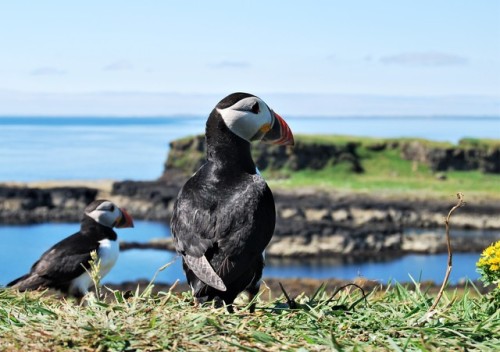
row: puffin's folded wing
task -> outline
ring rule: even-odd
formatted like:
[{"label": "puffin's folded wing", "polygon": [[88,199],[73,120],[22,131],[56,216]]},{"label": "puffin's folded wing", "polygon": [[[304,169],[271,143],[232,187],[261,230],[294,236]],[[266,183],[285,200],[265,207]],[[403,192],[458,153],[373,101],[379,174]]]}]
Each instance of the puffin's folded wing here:
[{"label": "puffin's folded wing", "polygon": [[197,197],[194,196],[192,190],[186,184],[182,189],[174,205],[174,209],[171,224],[171,232],[174,239],[174,244],[177,252],[183,255],[189,255],[193,257],[200,257],[204,255],[208,249],[212,247],[215,241],[215,233],[213,229],[214,222],[211,216],[210,205],[198,201]]},{"label": "puffin's folded wing", "polygon": [[220,291],[226,291],[226,287],[223,281],[217,274],[212,267],[205,256],[195,257],[188,255],[183,256],[183,257],[186,264],[193,272],[198,278],[206,284]]},{"label": "puffin's folded wing", "polygon": [[231,204],[225,204],[221,211],[222,214],[231,214],[231,216],[224,216],[218,222],[219,232],[231,233],[225,240],[224,248],[230,247],[231,251],[226,251],[227,255],[221,264],[216,270],[217,274],[224,280],[225,284],[229,286],[234,281],[238,280],[241,274],[247,272],[248,268],[255,267],[256,263],[262,260],[263,252],[270,241],[274,232],[275,216],[274,200],[271,192],[264,181],[261,177],[255,176],[258,181],[242,190]]},{"label": "puffin's folded wing", "polygon": [[90,268],[91,252],[98,249],[98,242],[93,242],[79,241],[77,246],[72,240],[75,238],[71,236],[57,244],[44,253],[40,259],[33,266],[31,271],[42,277],[60,282],[69,281],[83,274],[85,270]]}]

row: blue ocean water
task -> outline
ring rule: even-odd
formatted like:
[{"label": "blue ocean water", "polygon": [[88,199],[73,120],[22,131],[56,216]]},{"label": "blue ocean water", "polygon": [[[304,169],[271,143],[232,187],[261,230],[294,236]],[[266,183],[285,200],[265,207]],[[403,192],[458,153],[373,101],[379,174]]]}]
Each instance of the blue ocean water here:
[{"label": "blue ocean water", "polygon": [[[394,260],[353,263],[322,263],[315,261],[297,261],[291,264],[277,261],[269,261],[264,271],[264,277],[292,278],[299,277],[312,277],[320,279],[335,278],[352,279],[360,276],[386,283],[392,280],[403,282],[411,281],[410,276],[417,280],[431,280],[440,283],[444,277],[447,257],[445,253],[435,255],[408,255]],[[79,223],[55,223],[51,224],[23,225],[19,226],[0,225],[0,243],[2,243],[0,259],[0,287],[29,271],[31,265],[39,258],[42,253],[54,244],[79,229]],[[185,281],[180,259],[173,253],[167,251],[134,249],[121,252],[116,267],[103,279],[104,283],[117,283],[141,279],[152,280],[160,267],[169,262],[173,262],[170,266],[157,274],[156,282],[164,282]],[[119,240],[126,241],[146,242],[152,239],[171,236],[167,224],[145,221],[136,221],[134,229],[117,229]],[[477,279],[478,275],[475,270],[475,264],[479,255],[475,253],[456,253],[453,258],[454,264],[450,279],[451,284],[464,279]]]},{"label": "blue ocean water", "polygon": [[158,118],[73,118],[0,118],[0,181],[13,181],[95,179],[153,179],[159,177],[163,170],[163,164],[166,160],[169,141],[180,137],[204,132],[203,121],[198,118],[183,117],[162,119]]},{"label": "blue ocean water", "polygon": [[[0,181],[68,180],[81,179],[150,180],[160,176],[167,156],[169,142],[175,139],[204,132],[206,117],[179,116],[177,117],[135,117],[121,118],[99,117],[0,117]],[[388,117],[334,117],[330,118],[298,117],[291,117],[287,119],[294,134],[344,134],[358,136],[387,137],[415,137],[454,142],[464,137],[487,138],[500,138],[500,117],[406,117],[402,118]]]}]

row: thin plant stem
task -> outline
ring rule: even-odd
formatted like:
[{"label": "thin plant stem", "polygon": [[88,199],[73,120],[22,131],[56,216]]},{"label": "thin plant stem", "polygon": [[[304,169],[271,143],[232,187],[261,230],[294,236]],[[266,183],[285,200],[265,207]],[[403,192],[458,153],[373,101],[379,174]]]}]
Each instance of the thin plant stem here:
[{"label": "thin plant stem", "polygon": [[448,253],[447,268],[442,284],[438,293],[432,305],[429,309],[427,315],[434,311],[442,296],[445,288],[448,282],[449,278],[452,268],[452,252],[450,236],[450,229],[449,225],[452,213],[457,209],[465,205],[464,197],[463,193],[459,192],[457,194],[458,201],[456,205],[452,207],[445,219],[446,233],[446,237]]}]

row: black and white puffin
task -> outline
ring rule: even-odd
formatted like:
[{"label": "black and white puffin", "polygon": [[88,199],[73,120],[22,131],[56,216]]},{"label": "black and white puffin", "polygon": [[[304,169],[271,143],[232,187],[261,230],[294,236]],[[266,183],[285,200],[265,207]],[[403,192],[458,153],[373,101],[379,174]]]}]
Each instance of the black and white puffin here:
[{"label": "black and white puffin", "polygon": [[86,207],[81,222],[80,231],[62,240],[43,253],[39,260],[33,264],[29,273],[18,278],[6,285],[22,291],[51,288],[79,298],[84,296],[92,285],[92,281],[87,271],[90,267],[91,252],[95,250],[101,263],[100,277],[104,277],[115,264],[119,254],[119,244],[117,240],[117,236],[112,227],[120,228],[133,227],[133,219],[125,210],[118,207],[109,200],[95,200]]},{"label": "black and white puffin", "polygon": [[[250,147],[251,141],[261,141],[274,144],[293,145],[293,135],[287,123],[262,100],[254,95],[243,93],[233,93],[221,100],[211,112],[206,124],[206,133],[207,161],[183,186],[174,205],[171,229],[177,252],[181,254],[183,261],[183,268],[197,303],[215,301],[216,306],[221,306],[223,301],[231,312],[234,300],[240,292],[247,291],[251,299],[258,293],[264,264],[263,252],[271,239],[275,226],[275,205],[272,192],[264,180],[257,171],[251,156]],[[251,311],[255,310],[255,305],[251,305]]]}]

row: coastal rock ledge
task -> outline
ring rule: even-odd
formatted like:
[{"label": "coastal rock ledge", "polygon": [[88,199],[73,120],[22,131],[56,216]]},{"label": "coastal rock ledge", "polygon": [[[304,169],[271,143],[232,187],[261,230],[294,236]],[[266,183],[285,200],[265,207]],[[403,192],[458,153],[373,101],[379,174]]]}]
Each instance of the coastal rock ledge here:
[{"label": "coastal rock ledge", "polygon": [[[281,258],[303,258],[308,257],[327,258],[332,255],[351,258],[369,258],[392,257],[407,253],[436,253],[445,252],[443,218],[454,203],[418,200],[408,201],[381,198],[358,194],[337,195],[325,192],[275,191],[277,218],[275,235],[267,251],[268,257]],[[95,199],[108,198],[127,208],[135,219],[142,219],[169,222],[174,202],[183,180],[178,174],[155,181],[130,181],[113,183],[112,190],[86,187],[63,187],[45,188],[0,185],[0,224],[23,224],[49,222],[78,222],[86,205]],[[453,219],[453,229],[500,230],[500,204],[468,204]],[[451,237],[455,251],[479,251],[500,237],[500,231],[491,237],[478,236],[471,239]],[[171,244],[160,242],[147,244],[122,244],[122,249],[135,248],[159,248],[172,250]],[[403,229],[442,229],[442,236],[433,234],[405,235]]]}]

